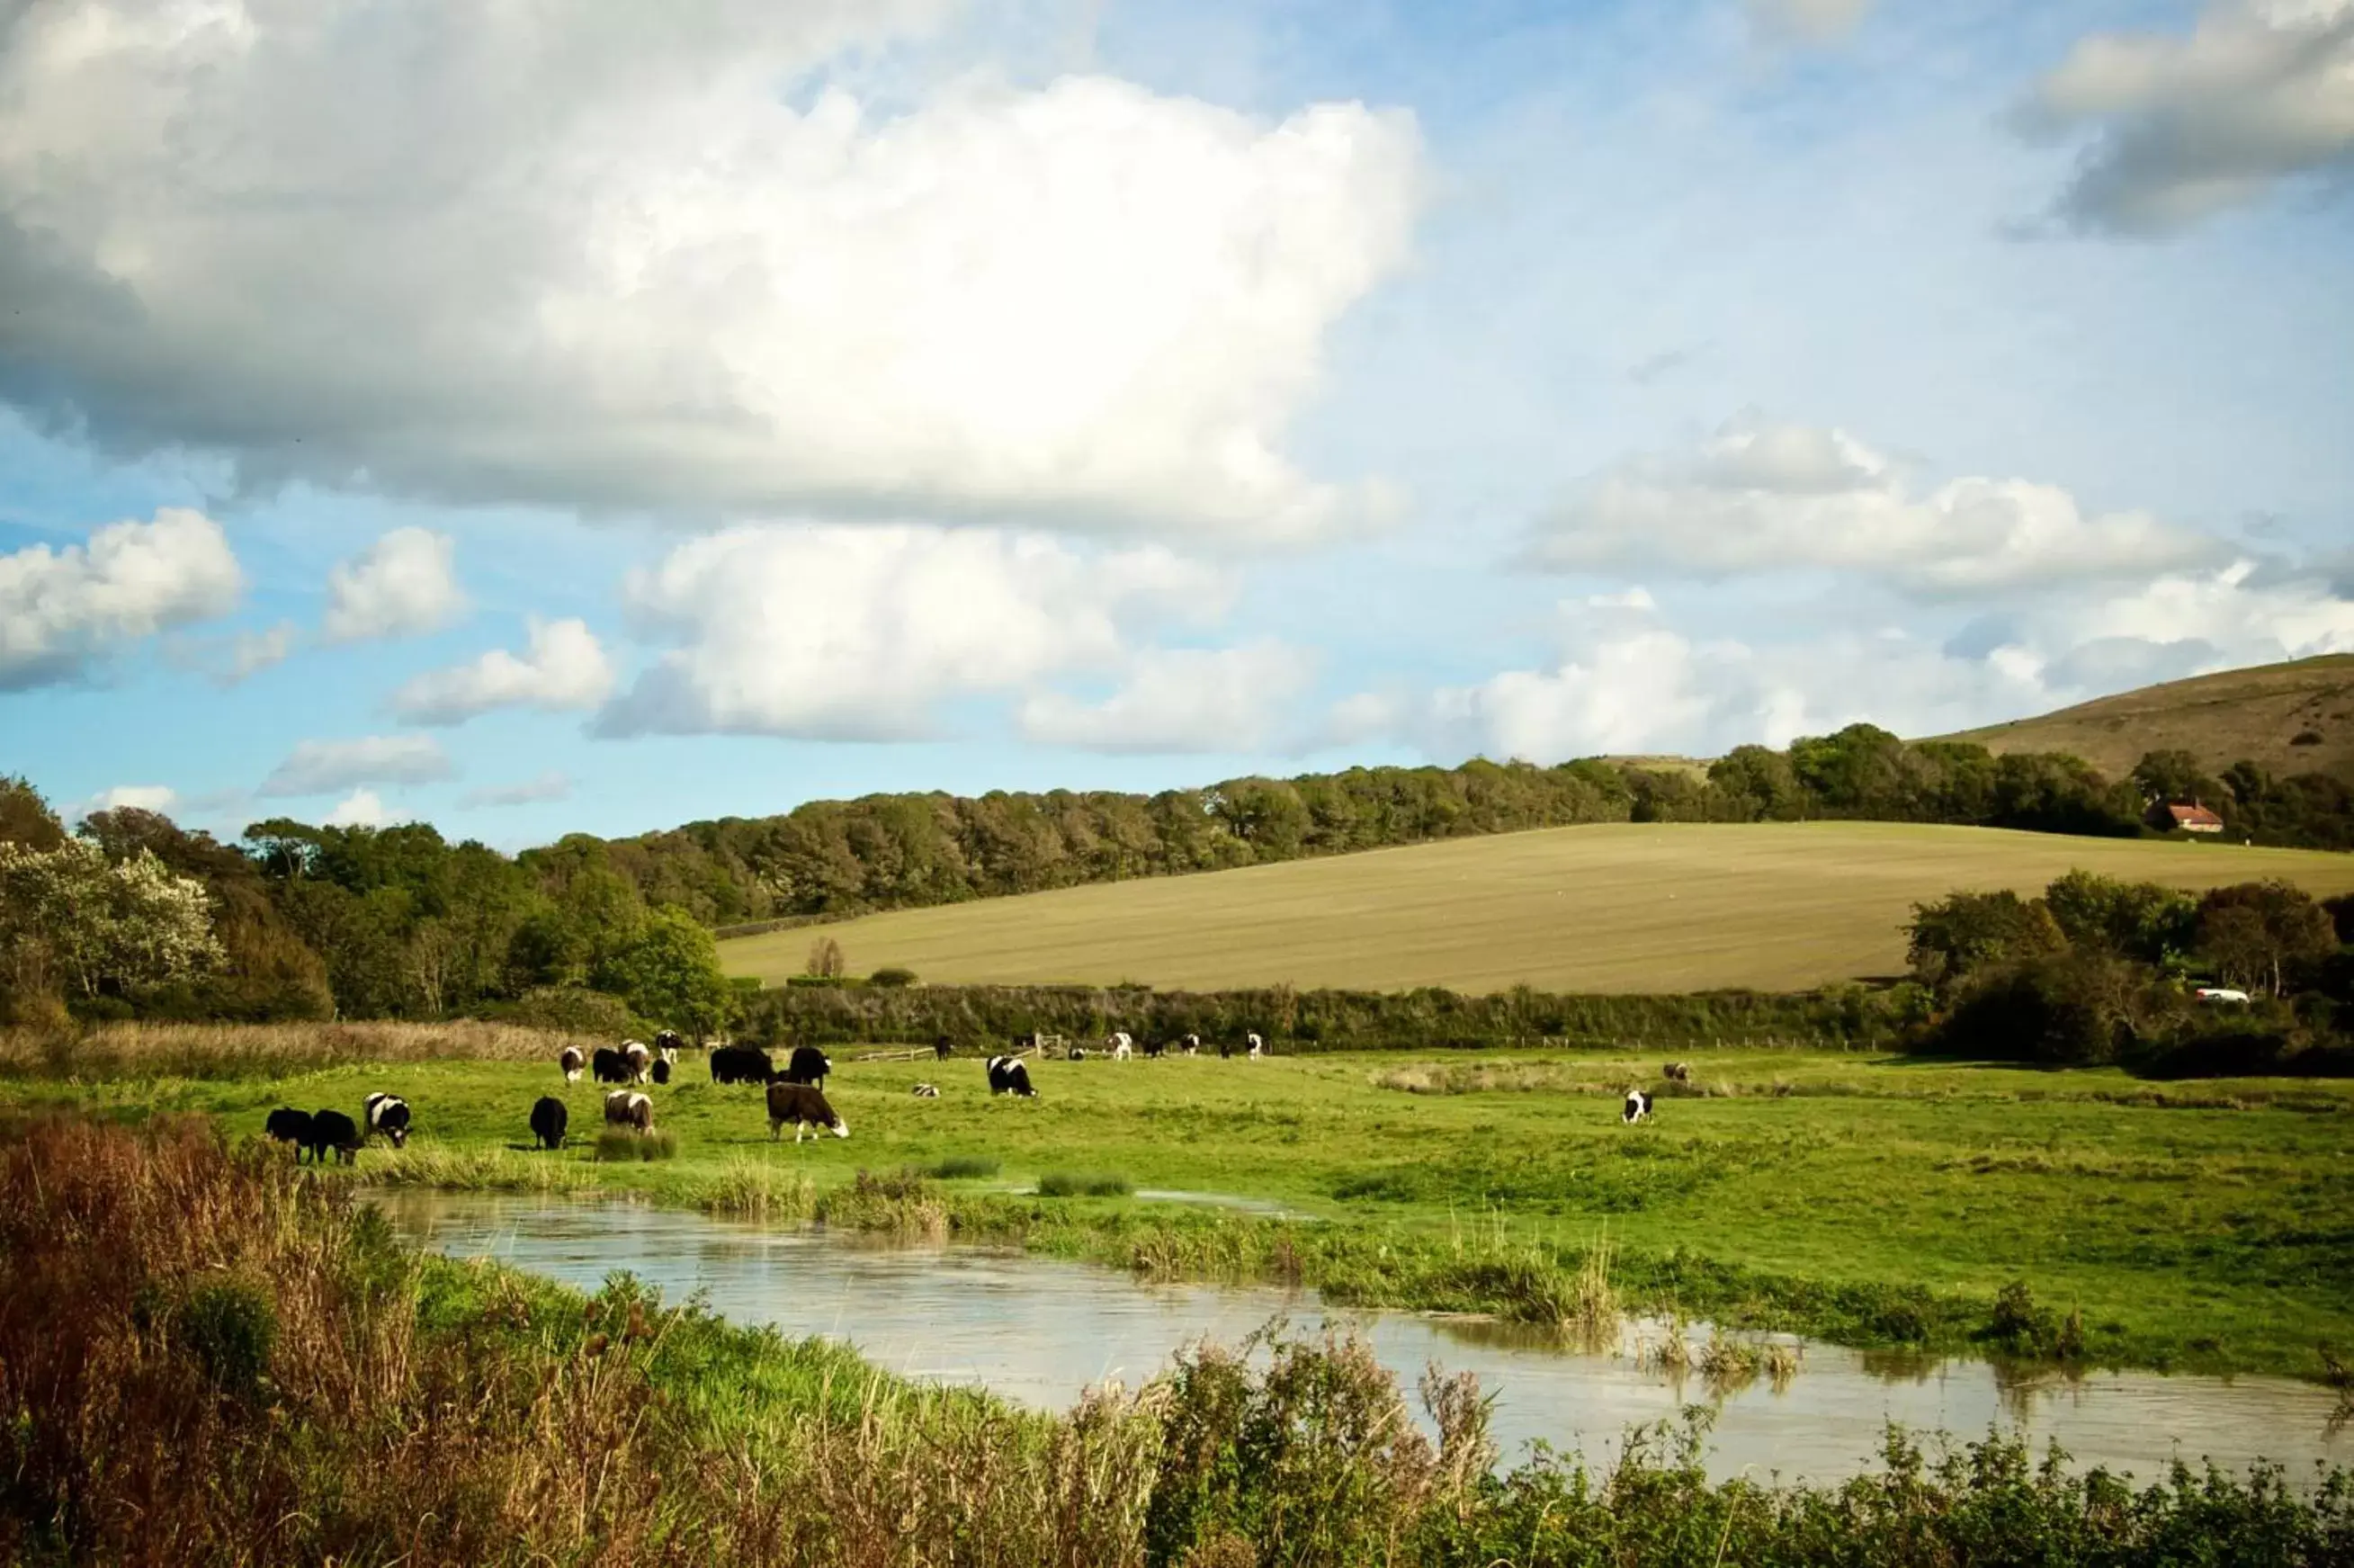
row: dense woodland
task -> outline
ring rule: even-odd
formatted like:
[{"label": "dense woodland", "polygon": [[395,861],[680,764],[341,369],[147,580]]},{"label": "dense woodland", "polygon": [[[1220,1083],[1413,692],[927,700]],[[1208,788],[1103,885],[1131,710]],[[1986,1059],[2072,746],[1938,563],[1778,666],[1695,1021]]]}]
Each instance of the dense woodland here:
[{"label": "dense woodland", "polygon": [[708,1033],[738,1013],[740,998],[717,968],[713,929],[817,919],[1134,877],[1179,874],[1532,828],[1607,821],[1743,821],[1837,818],[1972,824],[2105,836],[2152,832],[2164,803],[2196,799],[2221,812],[2233,839],[2354,850],[2354,789],[2322,774],[2277,779],[2245,762],[2211,779],[2187,753],[2155,753],[2116,782],[2064,755],[1993,755],[1977,745],[1905,742],[1861,724],[1777,751],[1744,746],[1702,771],[1587,759],[1549,768],[1475,760],[1457,768],[1363,768],[1285,780],[1252,778],[1150,796],[1104,792],[882,795],[807,804],[780,817],[717,820],[620,841],[578,834],[513,858],[418,823],[378,829],[320,827],[281,818],[254,823],[231,845],[136,808],[101,811],[69,828],[27,783],[0,778],[0,1017],[127,1015],[228,1019],[492,1016],[602,1031],[661,1022]]}]

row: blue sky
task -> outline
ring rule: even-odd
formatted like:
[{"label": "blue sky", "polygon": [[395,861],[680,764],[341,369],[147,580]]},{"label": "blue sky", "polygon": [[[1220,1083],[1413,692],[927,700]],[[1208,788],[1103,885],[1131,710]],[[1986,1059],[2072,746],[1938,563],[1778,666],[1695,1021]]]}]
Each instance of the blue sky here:
[{"label": "blue sky", "polygon": [[1612,5],[695,1],[676,7],[72,3],[0,22],[0,754],[69,810],[131,800],[229,834],[262,815],[434,822],[508,847],[885,789],[1139,788],[1365,762],[1720,749],[1866,719],[1929,735],[2200,670],[2354,647],[2353,4],[2341,0],[2036,5],[1905,0],[1729,0]]}]

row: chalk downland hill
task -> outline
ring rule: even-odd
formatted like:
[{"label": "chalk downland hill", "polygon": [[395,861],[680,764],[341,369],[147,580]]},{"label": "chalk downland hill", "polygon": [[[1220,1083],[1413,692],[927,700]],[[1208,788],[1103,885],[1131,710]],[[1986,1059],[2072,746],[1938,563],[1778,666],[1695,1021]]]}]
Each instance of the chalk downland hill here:
[{"label": "chalk downland hill", "polygon": [[1435,985],[1479,993],[1516,985],[1607,994],[1732,988],[1789,990],[1903,971],[1910,906],[1960,887],[2034,891],[2073,867],[2195,889],[2250,879],[2284,877],[2324,896],[2354,891],[2354,856],[2201,842],[2090,839],[1973,828],[1845,821],[1744,824],[1602,824],[1494,835],[1183,876],[1142,879],[885,914],[724,941],[720,957],[730,972],[777,984],[803,970],[813,943],[833,938],[854,974],[902,965],[932,982],[1143,982],[1164,988],[1214,989],[1277,984],[1392,990]]},{"label": "chalk downland hill", "polygon": [[2105,697],[2039,716],[1943,737],[1981,744],[1996,753],[2066,751],[2081,757],[2112,779],[2124,778],[2147,751],[2166,749],[2189,750],[2213,774],[2244,758],[2277,774],[2320,772],[2354,783],[2354,654],[2336,654],[2189,678]]}]

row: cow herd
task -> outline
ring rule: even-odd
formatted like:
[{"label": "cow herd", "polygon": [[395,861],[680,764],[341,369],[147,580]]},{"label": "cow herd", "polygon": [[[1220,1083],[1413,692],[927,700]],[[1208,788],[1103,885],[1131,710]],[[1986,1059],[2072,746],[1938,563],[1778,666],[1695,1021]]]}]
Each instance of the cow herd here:
[{"label": "cow herd", "polygon": [[306,1154],[315,1162],[323,1163],[331,1153],[341,1163],[355,1163],[357,1152],[366,1140],[381,1135],[396,1148],[404,1147],[410,1125],[410,1110],[404,1098],[380,1091],[367,1096],[359,1122],[338,1110],[324,1108],[310,1112],[282,1107],[270,1112],[264,1128],[268,1138],[294,1146],[298,1164]]}]

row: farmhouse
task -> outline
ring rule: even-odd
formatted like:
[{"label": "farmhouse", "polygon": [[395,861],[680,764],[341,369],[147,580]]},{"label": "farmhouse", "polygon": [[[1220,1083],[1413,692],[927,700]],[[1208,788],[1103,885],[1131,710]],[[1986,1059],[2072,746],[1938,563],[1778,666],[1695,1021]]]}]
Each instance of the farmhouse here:
[{"label": "farmhouse", "polygon": [[2166,809],[2170,827],[2188,832],[2205,833],[2221,833],[2225,824],[2216,812],[2194,801],[2190,804],[2169,803]]}]

